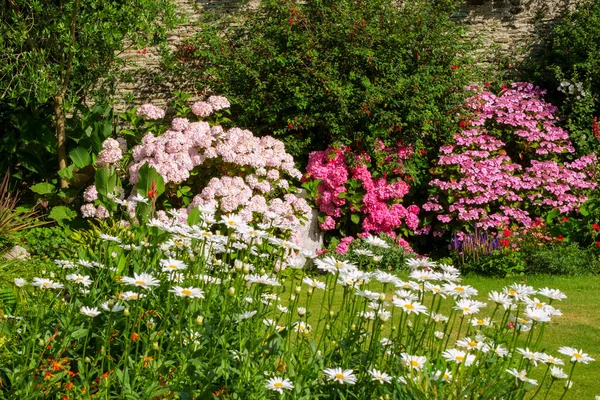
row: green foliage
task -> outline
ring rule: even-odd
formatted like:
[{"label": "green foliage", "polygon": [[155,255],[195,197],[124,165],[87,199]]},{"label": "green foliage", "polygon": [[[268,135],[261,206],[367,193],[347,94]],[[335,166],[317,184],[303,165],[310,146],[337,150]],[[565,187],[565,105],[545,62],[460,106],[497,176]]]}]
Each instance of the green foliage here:
[{"label": "green foliage", "polygon": [[20,233],[18,237],[19,244],[27,249],[31,256],[44,260],[48,260],[52,261],[72,253],[72,242],[62,227],[42,227],[29,229]]},{"label": "green foliage", "polygon": [[[467,273],[475,273],[483,275],[498,277],[509,277],[522,276],[527,269],[527,265],[523,254],[519,252],[508,250],[497,250],[484,257],[481,257],[476,261],[472,259],[466,260],[462,265],[461,270]],[[461,263],[460,256],[456,255],[455,259],[456,264]]]},{"label": "green foliage", "polygon": [[[20,180],[32,175],[38,180],[56,178],[55,160],[66,164],[70,145],[67,141],[70,132],[66,126],[66,116],[76,114],[76,109],[92,96],[98,105],[113,92],[118,69],[126,62],[118,56],[127,42],[134,45],[156,44],[165,38],[166,29],[173,26],[176,20],[172,0],[129,0],[116,2],[107,0],[72,0],[41,2],[37,0],[1,0],[0,6],[0,77],[0,123],[10,134],[0,139],[0,155],[8,155],[0,160],[0,166],[17,168]],[[78,149],[72,156],[80,167],[92,161]],[[62,188],[68,179],[60,176]],[[96,153],[101,142],[95,140]],[[76,143],[74,147],[86,145]]]},{"label": "green foliage", "polygon": [[536,55],[531,57],[525,65],[524,72],[525,78],[550,90],[551,94],[561,100],[561,113],[579,155],[588,154],[598,148],[598,141],[589,133],[593,116],[600,116],[600,104],[597,97],[600,92],[600,0],[586,0],[578,3],[574,9],[566,8],[563,16],[546,37],[540,38],[547,43]]},{"label": "green foliage", "polygon": [[596,274],[600,273],[600,261],[598,260],[597,253],[592,249],[582,249],[574,242],[569,244],[558,244],[550,246],[543,246],[531,252],[527,258],[527,271],[531,273],[545,273],[559,275],[570,275],[568,276]]},{"label": "green foliage", "polygon": [[205,22],[193,46],[185,47],[193,50],[189,62],[178,64],[186,74],[197,77],[198,84],[228,97],[233,103],[237,122],[260,134],[271,133],[282,136],[291,155],[306,157],[309,151],[324,148],[332,142],[372,150],[374,138],[380,138],[388,145],[395,145],[400,139],[405,144],[415,144],[418,148],[429,147],[452,134],[456,127],[454,108],[463,103],[463,85],[476,80],[466,52],[473,47],[473,42],[457,40],[464,34],[464,27],[448,19],[454,8],[453,1],[435,2],[423,0],[399,3],[389,0],[360,1],[350,0],[296,1],[262,0],[259,9],[248,11],[240,23],[232,25],[229,21]]}]

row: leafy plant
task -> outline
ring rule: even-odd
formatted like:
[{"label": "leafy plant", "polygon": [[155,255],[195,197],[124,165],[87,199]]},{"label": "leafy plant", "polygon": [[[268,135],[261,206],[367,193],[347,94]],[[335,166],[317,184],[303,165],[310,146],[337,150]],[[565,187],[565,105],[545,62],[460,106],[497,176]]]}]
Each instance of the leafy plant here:
[{"label": "leafy plant", "polygon": [[199,86],[207,87],[232,99],[236,121],[260,134],[272,134],[282,137],[289,152],[304,164],[310,151],[323,149],[334,143],[338,147],[350,145],[370,152],[375,146],[375,139],[381,139],[388,145],[394,145],[401,139],[405,145],[412,144],[418,149],[435,147],[456,129],[455,109],[464,99],[463,87],[476,78],[468,55],[475,42],[455,40],[465,34],[465,26],[452,21],[449,17],[455,9],[457,2],[420,0],[400,3],[390,0],[325,0],[321,1],[263,0],[257,9],[250,9],[233,25],[230,20],[207,18],[196,38],[185,45],[185,60],[174,65],[177,72],[196,77]]},{"label": "leafy plant", "polygon": [[17,206],[19,201],[19,195],[18,191],[11,191],[9,187],[10,175],[7,171],[0,185],[0,237],[10,235],[20,231],[47,223],[39,220],[35,209],[25,210]]}]

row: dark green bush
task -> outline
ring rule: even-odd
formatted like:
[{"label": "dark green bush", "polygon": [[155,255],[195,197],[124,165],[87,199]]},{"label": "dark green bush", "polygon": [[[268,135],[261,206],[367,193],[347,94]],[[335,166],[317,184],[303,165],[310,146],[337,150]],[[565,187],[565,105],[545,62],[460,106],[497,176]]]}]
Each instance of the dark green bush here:
[{"label": "dark green bush", "polygon": [[592,118],[600,115],[600,105],[597,98],[600,93],[600,0],[585,0],[577,5],[572,11],[566,10],[563,16],[549,33],[544,33],[540,39],[544,44],[539,52],[535,52],[526,63],[524,70],[525,80],[531,81],[549,90],[550,94],[561,101],[561,113],[579,155],[587,154],[598,149],[598,140],[591,135]]},{"label": "dark green bush", "polygon": [[420,0],[399,3],[391,0],[263,0],[257,10],[251,10],[236,25],[229,21],[205,22],[199,35],[181,50],[179,65],[187,75],[196,79],[198,87],[210,87],[214,92],[228,97],[233,103],[237,121],[259,134],[274,134],[282,137],[290,153],[304,161],[311,150],[323,149],[331,142],[369,151],[378,137],[387,144],[415,144],[417,149],[438,147],[432,144],[449,136],[457,129],[456,110],[463,102],[465,85],[475,80],[469,52],[475,42],[464,39],[464,27],[449,18],[455,7],[456,2]]},{"label": "dark green bush", "polygon": [[559,275],[567,275],[572,276],[577,275],[596,274],[600,273],[600,262],[592,249],[581,249],[576,243],[566,244],[560,244],[543,246],[527,255],[527,273],[543,273]]}]

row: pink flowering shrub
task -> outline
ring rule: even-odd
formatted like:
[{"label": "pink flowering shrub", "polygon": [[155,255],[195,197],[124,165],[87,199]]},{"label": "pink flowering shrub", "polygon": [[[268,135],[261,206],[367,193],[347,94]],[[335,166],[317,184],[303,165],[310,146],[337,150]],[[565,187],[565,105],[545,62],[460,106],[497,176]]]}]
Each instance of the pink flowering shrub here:
[{"label": "pink flowering shrub", "polygon": [[[317,187],[316,202],[319,209],[324,215],[321,219],[321,228],[325,230],[339,229],[348,234],[352,231],[377,234],[384,233],[395,237],[401,228],[406,235],[409,231],[416,231],[419,223],[418,215],[420,210],[416,205],[405,206],[400,203],[411,187],[403,180],[398,178],[403,169],[399,165],[393,168],[394,174],[376,177],[371,171],[378,167],[365,152],[357,156],[346,150],[328,148],[327,150],[312,152],[309,156],[306,180],[320,180]],[[385,154],[381,157],[384,162],[392,162],[392,157],[397,161],[411,156],[411,151],[401,146],[396,149],[388,149],[382,144],[378,151]],[[348,240],[340,244],[339,252],[346,252]]]},{"label": "pink flowering shrub", "polygon": [[595,188],[596,183],[591,180],[587,169],[597,161],[593,153],[567,163],[565,155],[575,152],[567,131],[557,126],[555,116],[557,108],[541,99],[545,92],[529,83],[513,83],[510,88],[506,88],[498,95],[471,87],[477,93],[467,100],[467,107],[473,112],[469,119],[461,123],[463,130],[454,136],[453,142],[440,148],[440,158],[432,172],[435,178],[430,181],[431,196],[422,209],[437,213],[437,232],[449,228],[451,224],[462,226],[475,224],[483,229],[505,226],[515,223],[522,226],[530,226],[535,217],[554,208],[563,214],[578,210],[581,204],[586,201],[586,190]]},{"label": "pink flowering shrub", "polygon": [[[135,202],[140,201],[136,187],[141,179],[140,172],[146,164],[160,175],[164,182],[166,196],[171,207],[183,219],[195,206],[215,210],[215,217],[225,214],[235,213],[245,221],[296,232],[304,216],[311,212],[308,203],[294,194],[294,181],[303,175],[295,168],[292,156],[287,153],[282,142],[269,136],[258,138],[249,131],[234,127],[229,129],[200,120],[191,120],[185,117],[175,117],[167,127],[156,121],[156,117],[165,115],[163,111],[151,105],[144,105],[135,112],[135,116],[143,118],[142,123],[137,119],[135,125],[142,132],[141,138],[131,149],[127,158],[131,160],[121,181],[127,181],[133,190],[127,200],[119,203],[126,206],[131,218],[135,216]],[[189,110],[193,117],[210,117],[214,111],[229,108],[229,102],[225,97],[211,96],[207,102],[196,102]],[[97,167],[110,167],[123,158],[118,140],[107,139],[98,158]],[[90,202],[98,200],[98,193],[93,186],[85,191],[84,200]],[[89,217],[97,216],[88,204],[81,209]]]}]

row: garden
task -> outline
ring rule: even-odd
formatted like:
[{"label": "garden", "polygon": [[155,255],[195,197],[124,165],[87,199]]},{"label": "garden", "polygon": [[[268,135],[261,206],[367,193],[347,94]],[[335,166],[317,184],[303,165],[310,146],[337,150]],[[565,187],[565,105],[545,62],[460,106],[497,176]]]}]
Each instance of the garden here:
[{"label": "garden", "polygon": [[[493,64],[482,64],[476,55],[491,50],[460,16],[461,2],[424,0],[401,3],[390,0],[262,0],[252,7],[243,2],[234,13],[198,8],[195,34],[169,48],[169,33],[190,21],[172,0],[66,0],[44,4],[31,0],[0,1],[0,226],[0,398],[15,399],[596,399],[600,398],[600,201],[600,179],[600,0],[585,0],[560,12],[560,18],[524,45],[525,57],[498,56]],[[165,76],[179,81],[166,105],[143,101],[117,91],[119,82],[132,78],[124,52],[128,47],[145,56],[147,48],[159,49],[162,74],[151,83],[158,88]]]}]

